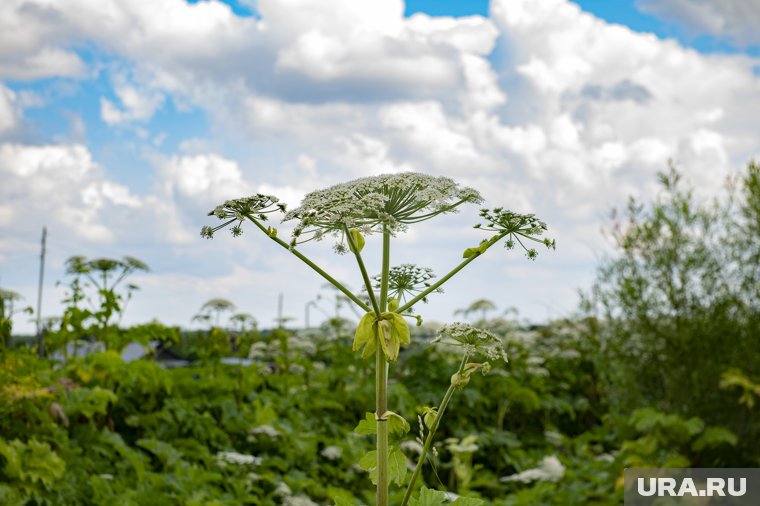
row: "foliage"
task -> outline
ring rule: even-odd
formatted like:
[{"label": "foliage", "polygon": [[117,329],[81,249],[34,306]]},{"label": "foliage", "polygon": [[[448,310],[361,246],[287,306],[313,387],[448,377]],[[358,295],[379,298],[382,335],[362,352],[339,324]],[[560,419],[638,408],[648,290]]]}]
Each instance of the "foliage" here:
[{"label": "foliage", "polygon": [[[320,505],[356,506],[375,503],[372,481],[378,479],[377,438],[380,418],[388,429],[388,478],[400,488],[390,488],[389,504],[515,506],[620,505],[623,469],[630,466],[740,467],[760,465],[757,412],[758,384],[757,284],[760,171],[753,163],[726,205],[699,206],[673,173],[663,176],[664,193],[649,205],[636,204],[628,223],[617,230],[622,255],[605,263],[588,302],[597,312],[529,328],[504,319],[481,320],[481,329],[460,323],[434,328],[408,326],[409,303],[438,288],[422,270],[421,286],[408,301],[387,300],[387,311],[368,313],[355,333],[343,324],[296,332],[247,328],[186,332],[154,322],[125,329],[108,328],[112,349],[59,362],[40,358],[24,346],[0,352],[0,503],[14,505]],[[88,312],[86,286],[73,284],[62,326],[49,337],[54,340],[100,332],[101,326]],[[386,389],[394,410],[368,412],[367,399],[375,396],[375,371],[350,349],[352,333],[356,348],[394,364]],[[131,342],[156,342],[190,360],[188,367],[168,368],[156,355],[126,363],[115,349]],[[541,226],[501,211],[489,213],[489,219],[518,235]],[[225,204],[218,213],[231,220],[257,202],[279,210],[278,204],[266,199]],[[349,231],[343,239],[354,256],[361,250],[359,236]],[[495,243],[492,239],[469,251],[467,262]],[[230,366],[232,354],[249,359]],[[441,402],[440,385],[450,386]]]},{"label": "foliage", "polygon": [[599,341],[599,360],[618,365],[604,368],[606,388],[614,394],[610,397],[615,415],[624,418],[637,408],[649,406],[686,417],[697,416],[708,424],[723,426],[745,439],[746,444],[727,452],[725,458],[737,466],[751,465],[753,456],[745,450],[760,445],[760,429],[735,409],[736,400],[718,388],[727,371],[735,369],[760,371],[760,296],[757,288],[760,284],[758,225],[760,221],[760,167],[753,162],[740,182],[739,191],[729,188],[731,198],[706,205],[698,202],[674,168],[660,175],[661,192],[653,202],[641,204],[631,198],[624,219],[616,221],[612,234],[621,256],[605,262],[600,269],[598,279],[588,299],[588,308],[599,318],[591,339]]},{"label": "foliage", "polygon": [[12,318],[15,313],[21,312],[32,313],[31,307],[28,307],[14,310],[13,306],[14,302],[22,299],[21,295],[14,291],[0,288],[0,350],[9,349],[12,344],[11,340],[12,328]]},{"label": "foliage", "polygon": [[[51,339],[48,347],[63,349],[68,356],[67,343],[92,336],[104,343],[105,347],[118,349],[122,344],[119,338],[119,330],[112,325],[112,319],[118,315],[119,321],[138,286],[129,282],[120,289],[122,282],[135,273],[141,271],[145,272],[149,270],[148,266],[140,260],[126,255],[123,259],[101,258],[89,259],[83,256],[72,256],[66,260],[66,274],[70,276],[69,289],[63,301],[66,306],[60,325],[60,332]],[[95,292],[88,294],[88,289]]]}]

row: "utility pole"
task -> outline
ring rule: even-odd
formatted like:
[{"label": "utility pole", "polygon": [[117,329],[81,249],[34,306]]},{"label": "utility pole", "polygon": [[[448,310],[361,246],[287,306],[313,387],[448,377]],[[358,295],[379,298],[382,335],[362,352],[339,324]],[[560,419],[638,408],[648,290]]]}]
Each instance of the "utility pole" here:
[{"label": "utility pole", "polygon": [[281,328],[283,327],[283,293],[280,293],[278,297],[278,315],[277,317],[278,327]]},{"label": "utility pole", "polygon": [[36,322],[36,342],[38,350],[38,357],[43,358],[45,353],[44,349],[43,332],[41,322],[41,310],[43,286],[45,256],[46,250],[46,236],[47,234],[46,227],[43,227],[42,233],[40,262],[39,279]]}]

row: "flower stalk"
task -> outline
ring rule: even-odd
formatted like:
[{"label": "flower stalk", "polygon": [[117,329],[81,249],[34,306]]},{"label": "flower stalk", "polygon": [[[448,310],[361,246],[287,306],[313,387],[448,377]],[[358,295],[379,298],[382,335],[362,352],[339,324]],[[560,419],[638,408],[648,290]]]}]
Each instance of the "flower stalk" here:
[{"label": "flower stalk", "polygon": [[[410,343],[410,330],[405,317],[416,318],[419,326],[422,318],[408,310],[434,292],[497,242],[507,237],[505,246],[512,249],[516,242],[527,251],[529,259],[536,256],[535,250],[526,248],[521,239],[542,242],[549,248],[555,247],[553,241],[539,239],[547,226],[532,215],[521,215],[501,208],[482,210],[480,216],[486,222],[475,227],[494,234],[474,248],[467,248],[460,263],[435,283],[428,282],[436,276],[428,269],[406,264],[390,269],[390,238],[405,231],[409,226],[445,214],[456,212],[461,204],[482,202],[481,196],[474,189],[460,186],[452,179],[408,172],[363,178],[308,193],[297,208],[287,211],[275,196],[260,194],[224,202],[209,213],[224,222],[216,227],[202,227],[201,236],[211,238],[216,231],[229,226],[233,236],[242,235],[242,221],[250,221],[276,243],[297,257],[364,311],[354,336],[353,349],[366,359],[375,354],[375,421],[376,447],[376,459],[364,467],[376,473],[376,506],[388,506],[390,479],[400,485],[405,475],[390,466],[391,453],[400,451],[389,446],[389,432],[394,430],[391,422],[400,416],[388,410],[388,367],[398,359],[400,346]],[[487,372],[490,364],[470,364],[465,360],[474,353],[486,354],[489,358],[507,356],[499,350],[498,338],[485,331],[457,324],[447,327],[450,344],[463,347],[463,359],[430,426],[423,451],[403,500],[404,506],[408,503],[413,486],[418,478],[441,420],[455,389],[465,387],[473,371]],[[341,254],[349,252],[354,254],[369,300],[363,301],[298,250],[299,245],[312,241],[318,241],[330,236],[339,238],[334,250]],[[382,233],[382,263],[380,277],[370,278],[361,255],[366,235]],[[283,221],[297,220],[289,241],[278,238],[276,228],[264,225],[269,213],[285,212]],[[415,297],[399,307],[409,294]],[[363,434],[372,434],[365,426]]]},{"label": "flower stalk", "polygon": [[[419,476],[430,449],[433,440],[441,420],[452,397],[456,389],[461,386],[452,380],[439,406],[433,421],[428,428],[428,433],[421,453],[412,475],[401,504],[401,506],[406,506],[411,496],[415,483]],[[469,355],[465,355],[461,362],[457,375],[462,375],[468,356]]]}]

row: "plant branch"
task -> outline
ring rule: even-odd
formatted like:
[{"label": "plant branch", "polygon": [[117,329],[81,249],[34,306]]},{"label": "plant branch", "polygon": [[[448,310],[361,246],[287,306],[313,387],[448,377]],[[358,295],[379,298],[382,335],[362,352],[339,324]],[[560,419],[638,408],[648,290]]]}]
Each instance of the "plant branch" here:
[{"label": "plant branch", "polygon": [[271,235],[263,225],[250,215],[246,217],[251,221],[271,239],[297,257],[345,295],[353,302],[367,312],[371,312],[371,309],[340,283],[318,266],[298,251],[290,248],[288,244],[280,239]]},{"label": "plant branch", "polygon": [[374,310],[379,320],[382,312],[374,293],[369,276],[360,253],[353,240],[353,238],[347,227],[344,227],[347,240],[350,246],[350,250],[353,252],[356,259],[372,305],[373,310]]},{"label": "plant branch", "polygon": [[[423,449],[406,490],[401,506],[406,506],[410,498],[415,483],[420,474],[430,448],[434,436],[449,402],[457,387],[453,382],[447,390],[441,403],[437,411],[436,416],[428,430],[428,434],[424,444]],[[470,356],[466,355],[463,358],[459,368],[458,373],[462,372],[467,359]]]},{"label": "plant branch", "polygon": [[[411,300],[400,307],[396,311],[397,313],[401,313],[409,309],[415,304],[437,289],[471,262],[484,253],[477,252],[465,259],[447,274],[420,293]],[[507,234],[500,234],[495,236],[488,241],[488,249],[499,240]]]}]

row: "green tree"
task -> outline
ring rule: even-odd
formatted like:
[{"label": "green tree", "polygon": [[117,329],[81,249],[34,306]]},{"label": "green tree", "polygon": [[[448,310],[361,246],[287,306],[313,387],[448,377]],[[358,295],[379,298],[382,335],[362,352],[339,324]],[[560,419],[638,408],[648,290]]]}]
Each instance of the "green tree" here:
[{"label": "green tree", "polygon": [[[635,408],[650,405],[667,412],[700,417],[710,424],[724,425],[740,435],[751,438],[754,444],[742,444],[743,448],[756,448],[760,429],[748,425],[734,400],[718,389],[722,374],[731,367],[752,371],[760,370],[760,309],[758,293],[760,266],[760,167],[752,162],[737,188],[729,184],[729,198],[700,204],[673,166],[660,175],[661,192],[649,203],[640,203],[631,197],[624,215],[615,219],[611,234],[620,255],[604,262],[599,270],[597,280],[586,300],[586,308],[597,317],[595,338],[599,340],[602,362],[599,367],[605,374],[613,410],[624,416]],[[747,462],[749,455],[735,455],[736,463]]]}]

